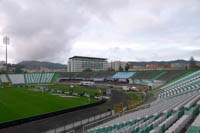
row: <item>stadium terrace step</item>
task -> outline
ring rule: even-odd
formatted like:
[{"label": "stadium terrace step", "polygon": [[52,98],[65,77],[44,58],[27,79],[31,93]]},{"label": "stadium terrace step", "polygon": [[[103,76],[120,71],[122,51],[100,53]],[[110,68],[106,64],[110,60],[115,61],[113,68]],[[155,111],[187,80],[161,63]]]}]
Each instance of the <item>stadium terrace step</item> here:
[{"label": "stadium terrace step", "polygon": [[161,73],[161,71],[144,71],[140,72],[136,72],[135,76],[134,74],[132,78],[135,79],[152,79]]},{"label": "stadium terrace step", "polygon": [[187,71],[169,71],[167,72],[159,77],[159,78],[156,79],[158,80],[162,80],[167,82],[171,81],[176,78],[182,76],[180,75],[185,75],[183,74],[187,73]]},{"label": "stadium terrace step", "polygon": [[173,96],[176,96],[182,94],[186,92],[188,92],[192,91],[196,89],[200,89],[200,71],[198,71],[194,72],[194,73],[187,76],[177,81],[165,86],[160,89],[164,90],[158,95],[159,100],[169,98]]},{"label": "stadium terrace step", "polygon": [[199,114],[191,125],[188,129],[186,133],[199,133],[200,131],[200,114]]},{"label": "stadium terrace step", "polygon": [[54,73],[42,73],[42,74],[41,78],[40,83],[44,84],[49,83],[51,83],[51,81],[54,75]]},{"label": "stadium terrace step", "polygon": [[8,75],[13,85],[14,84],[25,84],[24,75],[25,74],[10,74]]},{"label": "stadium terrace step", "polygon": [[1,73],[0,78],[3,83],[8,83],[10,82],[15,85],[18,84],[38,84],[42,83],[40,84],[46,83],[44,84],[49,83],[51,83],[52,79],[53,79],[54,73],[27,73],[25,74],[2,74]]},{"label": "stadium terrace step", "polygon": [[185,113],[185,115],[184,115],[177,121],[175,121],[177,122],[173,124],[165,133],[180,133],[181,131],[186,125],[193,117],[195,114],[199,113],[199,108],[200,106],[198,105],[194,107],[190,109],[190,110]]},{"label": "stadium terrace step", "polygon": [[200,71],[197,71],[193,73],[189,75],[188,75],[185,77],[180,79],[165,86],[160,89],[164,89],[163,90],[170,88],[175,87],[190,80],[194,78],[196,78],[200,77]]},{"label": "stadium terrace step", "polygon": [[27,80],[27,84],[39,84],[40,83],[40,79],[42,74],[40,73],[32,73],[28,74],[25,74],[26,80]]},{"label": "stadium terrace step", "polygon": [[[138,123],[138,124],[122,126],[119,130],[119,128],[111,131],[114,132],[128,132],[136,132],[147,133],[151,131],[152,129],[152,132],[159,132],[163,130],[165,130],[172,125],[180,118],[184,115],[184,105],[188,103],[189,106],[189,104],[191,99],[199,99],[197,98],[200,93],[199,91],[196,91],[175,97],[170,99],[159,101],[156,102],[158,103],[152,103],[150,107],[145,109],[141,110],[128,114],[125,115],[110,121],[88,131],[94,133],[100,132],[101,133],[98,129],[102,129],[106,127],[107,128],[114,125],[123,125],[129,121],[143,120]],[[188,111],[187,111],[185,115],[189,115],[194,114],[197,110],[200,107],[198,106],[192,109],[192,108]],[[110,130],[106,130],[106,132],[111,132]],[[149,118],[147,119],[145,121],[145,118]]]},{"label": "stadium terrace step", "polygon": [[8,83],[9,81],[6,75],[7,74],[2,74],[1,76],[0,74],[0,78],[3,83]]}]

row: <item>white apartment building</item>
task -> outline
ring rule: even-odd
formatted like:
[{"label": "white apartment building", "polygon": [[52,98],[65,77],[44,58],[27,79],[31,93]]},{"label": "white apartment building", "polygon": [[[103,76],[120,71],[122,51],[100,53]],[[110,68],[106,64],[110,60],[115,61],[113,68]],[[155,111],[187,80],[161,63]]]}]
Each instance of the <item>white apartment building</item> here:
[{"label": "white apartment building", "polygon": [[125,68],[128,62],[116,61],[112,62],[111,63],[111,68],[115,71],[119,71],[120,65],[124,71],[125,69]]},{"label": "white apartment building", "polygon": [[93,71],[106,71],[108,68],[108,62],[106,58],[102,58],[90,57],[76,56],[74,56],[68,59],[68,72],[81,72],[85,70],[86,69],[91,69]]}]

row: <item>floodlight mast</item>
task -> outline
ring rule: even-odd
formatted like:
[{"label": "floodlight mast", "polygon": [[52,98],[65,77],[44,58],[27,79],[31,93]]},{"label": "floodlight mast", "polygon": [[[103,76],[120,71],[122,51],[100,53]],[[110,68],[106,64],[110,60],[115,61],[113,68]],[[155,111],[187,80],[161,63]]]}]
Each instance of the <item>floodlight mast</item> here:
[{"label": "floodlight mast", "polygon": [[5,44],[6,46],[6,70],[7,68],[7,52],[8,54],[7,50],[7,44],[8,46],[10,41],[9,37],[5,36],[3,39],[3,44]]}]

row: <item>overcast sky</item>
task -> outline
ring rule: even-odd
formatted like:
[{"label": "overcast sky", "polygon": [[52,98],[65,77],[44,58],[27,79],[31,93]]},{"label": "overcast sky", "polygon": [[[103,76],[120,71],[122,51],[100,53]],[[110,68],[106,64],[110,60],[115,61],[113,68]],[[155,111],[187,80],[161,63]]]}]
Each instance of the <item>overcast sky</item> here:
[{"label": "overcast sky", "polygon": [[70,56],[90,56],[107,58],[111,61],[117,60],[134,61],[170,60],[181,59],[185,59],[189,60],[190,56],[194,56],[195,60],[200,60],[200,0],[0,0],[0,60],[5,60],[5,45],[2,44],[2,38],[6,35],[10,37],[10,45],[8,46],[9,62],[16,63],[25,60],[29,60],[50,61],[54,62],[65,63]]}]

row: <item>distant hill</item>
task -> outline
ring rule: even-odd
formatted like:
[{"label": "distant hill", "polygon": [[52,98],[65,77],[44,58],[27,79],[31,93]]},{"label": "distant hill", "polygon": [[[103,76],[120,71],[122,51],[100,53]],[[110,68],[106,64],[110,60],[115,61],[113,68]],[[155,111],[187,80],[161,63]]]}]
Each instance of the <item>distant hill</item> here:
[{"label": "distant hill", "polygon": [[17,64],[22,65],[24,65],[26,69],[27,68],[37,68],[42,67],[50,69],[65,69],[66,67],[66,65],[57,63],[46,62],[34,61],[23,61]]},{"label": "distant hill", "polygon": [[[128,62],[132,65],[130,66],[140,66],[151,65],[151,64],[160,66],[169,64],[178,63],[185,64],[189,64],[189,61],[183,60],[176,60],[172,61],[157,61],[143,62]],[[198,63],[200,63],[199,61],[195,61]]]},{"label": "distant hill", "polygon": [[[23,65],[27,68],[36,68],[43,67],[51,69],[64,69],[68,66],[67,65],[56,63],[47,62],[35,61],[23,61],[17,64],[22,65]],[[189,64],[189,61],[183,60],[175,60],[173,61],[158,61],[142,62],[129,62],[130,66],[139,66],[152,65],[150,64],[161,66],[168,64],[178,63],[185,64]],[[195,62],[198,64],[200,64],[200,62],[198,61]]]}]

